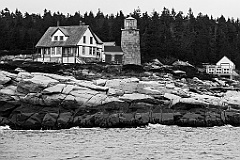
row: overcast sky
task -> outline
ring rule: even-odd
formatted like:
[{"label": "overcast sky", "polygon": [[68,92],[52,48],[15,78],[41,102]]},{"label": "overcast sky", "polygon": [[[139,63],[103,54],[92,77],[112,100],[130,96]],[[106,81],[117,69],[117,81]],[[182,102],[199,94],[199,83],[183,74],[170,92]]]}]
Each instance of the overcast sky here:
[{"label": "overcast sky", "polygon": [[174,8],[176,12],[183,11],[184,15],[186,15],[190,7],[191,8],[195,16],[199,13],[211,15],[215,18],[219,17],[222,15],[226,18],[233,18],[235,19],[240,18],[240,0],[0,0],[0,8],[1,10],[7,7],[10,11],[14,11],[18,9],[23,13],[27,12],[30,13],[36,13],[43,14],[43,10],[46,9],[56,13],[58,11],[64,14],[68,13],[72,15],[77,11],[80,11],[81,14],[91,11],[95,14],[100,9],[105,15],[113,13],[115,16],[118,11],[122,10],[125,15],[129,14],[135,9],[139,7],[142,13],[146,11],[150,14],[154,10],[160,13],[163,9],[164,6],[170,10]]}]

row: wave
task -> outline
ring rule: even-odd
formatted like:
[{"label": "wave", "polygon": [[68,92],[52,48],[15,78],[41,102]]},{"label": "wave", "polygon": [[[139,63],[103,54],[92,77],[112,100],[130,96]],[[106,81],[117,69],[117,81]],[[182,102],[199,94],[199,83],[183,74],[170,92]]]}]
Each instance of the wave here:
[{"label": "wave", "polygon": [[6,125],[7,126],[0,126],[0,130],[11,130],[10,126]]},{"label": "wave", "polygon": [[163,128],[167,126],[168,125],[157,124],[153,124],[149,123],[147,127],[152,128]]}]

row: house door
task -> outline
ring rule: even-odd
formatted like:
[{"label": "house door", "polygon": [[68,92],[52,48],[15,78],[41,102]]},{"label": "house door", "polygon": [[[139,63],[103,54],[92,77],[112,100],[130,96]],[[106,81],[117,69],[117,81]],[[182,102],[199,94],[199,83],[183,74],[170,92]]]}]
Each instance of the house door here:
[{"label": "house door", "polygon": [[57,47],[56,54],[57,55],[61,55],[62,53],[62,47]]},{"label": "house door", "polygon": [[105,55],[105,62],[107,63],[111,63],[112,56],[110,55]]}]

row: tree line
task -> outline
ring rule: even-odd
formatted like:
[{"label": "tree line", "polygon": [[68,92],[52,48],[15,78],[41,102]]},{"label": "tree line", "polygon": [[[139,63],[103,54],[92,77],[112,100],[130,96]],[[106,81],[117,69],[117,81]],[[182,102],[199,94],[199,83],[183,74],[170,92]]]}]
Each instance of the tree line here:
[{"label": "tree line", "polygon": [[81,22],[89,25],[102,41],[115,41],[117,45],[121,45],[121,30],[123,26],[125,18],[130,15],[138,20],[138,28],[140,29],[142,61],[146,62],[154,58],[158,58],[159,60],[167,63],[174,59],[184,60],[196,65],[203,63],[215,63],[225,55],[229,58],[240,68],[240,38],[239,34],[240,30],[240,26],[239,19],[227,19],[223,16],[217,18],[199,13],[196,17],[190,8],[185,16],[182,11],[176,12],[174,9],[170,10],[165,8],[160,12],[154,11],[150,14],[146,12],[142,13],[140,9],[136,9],[128,15],[124,15],[122,11],[117,12],[116,14],[106,15],[99,9],[95,16],[92,11],[82,14],[76,11],[74,15],[69,14],[65,15],[59,12],[52,13],[51,11],[45,9],[43,15],[37,14],[22,13],[18,10],[11,12],[7,7],[0,12],[0,51],[16,51],[24,51],[27,53],[34,53],[34,47],[49,26],[56,26],[58,21],[62,26],[77,25]]}]

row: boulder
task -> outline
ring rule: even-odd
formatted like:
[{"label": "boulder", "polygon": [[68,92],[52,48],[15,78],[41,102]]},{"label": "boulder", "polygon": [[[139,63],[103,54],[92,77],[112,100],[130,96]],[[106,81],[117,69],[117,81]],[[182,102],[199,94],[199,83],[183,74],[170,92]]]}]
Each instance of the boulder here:
[{"label": "boulder", "polygon": [[166,88],[169,89],[174,89],[175,87],[174,83],[170,83],[172,84],[166,84]]},{"label": "boulder", "polygon": [[23,69],[18,67],[13,71],[20,72],[27,72]]},{"label": "boulder", "polygon": [[25,71],[23,72],[19,72],[17,76],[18,81],[20,81],[24,79],[30,79],[34,77],[35,76],[30,73]]},{"label": "boulder", "polygon": [[[11,115],[12,111],[18,107],[19,107],[20,104],[14,101],[6,101],[0,100],[0,106],[1,104],[0,111],[0,116],[5,117],[9,117]],[[3,98],[5,97],[0,97]]]},{"label": "boulder", "polygon": [[177,124],[178,122],[178,125],[183,126],[192,126],[201,127],[206,125],[205,122],[205,120],[204,115],[193,113],[189,112],[185,114],[178,120]]},{"label": "boulder", "polygon": [[106,91],[110,88],[107,87],[99,86],[93,84],[93,82],[89,81],[77,80],[72,81],[75,82],[76,85],[87,88],[94,90],[107,92]]},{"label": "boulder", "polygon": [[240,92],[238,91],[227,91],[225,94],[224,99],[225,97],[225,103],[230,105],[231,106],[240,106]]},{"label": "boulder", "polygon": [[70,112],[63,112],[65,113],[60,113],[58,118],[57,121],[57,127],[62,129],[65,128],[69,128],[73,120],[72,113]]},{"label": "boulder", "polygon": [[104,128],[109,127],[110,127],[114,125],[117,125],[119,122],[118,116],[114,116],[114,115],[109,118],[109,114],[100,113],[96,113],[96,115],[95,113],[92,119],[94,124],[94,126],[106,127]]},{"label": "boulder", "polygon": [[7,83],[12,80],[10,79],[12,78],[10,78],[6,76],[0,72],[0,85],[2,85]]},{"label": "boulder", "polygon": [[106,79],[96,79],[98,80],[93,80],[93,84],[97,85],[98,86],[105,86],[105,85],[107,81]]},{"label": "boulder", "polygon": [[87,69],[83,69],[82,71],[82,75],[89,75],[89,70]]},{"label": "boulder", "polygon": [[20,102],[21,102],[34,105],[39,105],[43,106],[45,105],[42,95],[39,93],[29,93],[23,97],[20,97]]},{"label": "boulder", "polygon": [[56,84],[56,85],[46,88],[41,92],[44,94],[49,94],[58,93],[62,93],[62,92],[66,85],[64,84]]},{"label": "boulder", "polygon": [[10,95],[6,94],[0,93],[0,105],[2,101],[3,102],[5,102],[3,103],[10,101],[14,101],[14,97],[13,99]]},{"label": "boulder", "polygon": [[47,106],[57,106],[61,105],[61,104],[65,98],[67,96],[63,94],[53,94],[51,95],[46,95],[42,97],[43,101],[43,103]]},{"label": "boulder", "polygon": [[93,96],[84,104],[87,106],[98,106],[102,104],[105,100],[107,97],[107,95],[103,94],[98,94]]},{"label": "boulder", "polygon": [[23,128],[30,129],[41,129],[42,127],[42,121],[45,115],[40,113],[35,113],[31,115],[22,125]]},{"label": "boulder", "polygon": [[79,126],[84,127],[94,127],[95,126],[94,121],[94,115],[85,114],[85,115],[80,116],[79,119]]},{"label": "boulder", "polygon": [[175,124],[174,119],[174,117],[175,113],[162,113],[161,116],[161,124],[168,125],[174,125]]},{"label": "boulder", "polygon": [[0,115],[0,126],[13,126],[14,125],[8,118],[4,117],[1,117]]},{"label": "boulder", "polygon": [[225,86],[226,85],[225,81],[219,80],[218,78],[214,78],[214,80],[222,86]]},{"label": "boulder", "polygon": [[179,103],[183,103],[195,105],[203,105],[208,106],[209,103],[207,103],[201,100],[199,100],[192,98],[181,98],[179,101]]},{"label": "boulder", "polygon": [[209,111],[207,112],[206,112],[204,116],[205,116],[205,120],[206,124],[205,126],[211,127],[216,126],[220,126],[224,125],[224,124],[221,118],[221,111],[220,113],[216,111],[215,112]]},{"label": "boulder", "polygon": [[[210,81],[204,81],[197,78],[177,80],[173,79],[171,75],[164,75],[160,73],[155,73],[158,77],[154,80],[150,77],[144,81],[140,81],[137,77],[106,80],[107,79],[99,79],[90,81],[86,80],[78,80],[73,77],[46,73],[28,72],[19,72],[18,75],[0,71],[0,76],[10,78],[10,81],[0,85],[0,125],[4,124],[10,124],[17,129],[54,129],[69,128],[73,126],[88,127],[133,127],[145,125],[149,123],[158,123],[168,125],[193,126],[215,126],[228,124],[240,126],[240,92],[232,87],[222,87],[216,90],[210,88],[215,85]],[[88,77],[92,71],[91,67],[87,67]],[[14,83],[7,83],[11,81]],[[71,69],[67,69],[71,72]]]},{"label": "boulder", "polygon": [[152,96],[143,94],[135,93],[131,94],[124,94],[124,95],[119,97],[120,100],[127,101],[141,100],[144,99],[154,99]]},{"label": "boulder", "polygon": [[161,88],[159,88],[157,89],[149,87],[141,88],[138,86],[137,91],[139,93],[149,95],[163,95],[166,91],[166,89],[164,88],[159,89]]},{"label": "boulder", "polygon": [[127,83],[134,82],[138,83],[140,81],[139,78],[133,77],[129,78],[126,78],[121,81]]},{"label": "boulder", "polygon": [[151,119],[151,123],[157,124],[155,123],[161,124],[162,122],[162,113],[152,113]]},{"label": "boulder", "polygon": [[45,87],[41,84],[32,82],[33,81],[22,81],[20,82],[19,82],[17,86],[17,90],[18,92],[26,94],[31,93],[38,93],[42,91]]},{"label": "boulder", "polygon": [[79,106],[76,101],[74,96],[70,95],[67,95],[62,102],[61,102],[63,107],[67,109],[75,110],[79,108]]},{"label": "boulder", "polygon": [[119,116],[119,121],[120,125],[119,123],[120,126],[131,127],[136,125],[135,122],[134,114],[132,113],[120,113]]},{"label": "boulder", "polygon": [[124,95],[125,92],[122,90],[121,89],[109,88],[108,92],[107,93],[108,96],[120,96]]},{"label": "boulder", "polygon": [[150,122],[150,114],[148,113],[136,113],[134,119],[135,117],[135,122],[137,126],[141,126],[146,125]]},{"label": "boulder", "polygon": [[234,126],[240,126],[240,113],[238,112],[233,111],[235,110],[228,110],[230,111],[225,111],[225,117],[226,123]]},{"label": "boulder", "polygon": [[166,93],[165,92],[164,97],[170,100],[171,101],[171,105],[175,105],[176,103],[180,102],[181,97],[170,93]]},{"label": "boulder", "polygon": [[162,84],[157,81],[140,81],[138,84],[138,89],[145,88],[145,87],[149,87],[153,89],[160,89],[158,88],[162,89],[164,86],[165,88],[165,84]]},{"label": "boulder", "polygon": [[120,79],[119,79],[113,79],[106,81],[105,87],[114,88],[116,88],[121,89],[119,88],[121,81]]},{"label": "boulder", "polygon": [[153,108],[153,104],[147,103],[148,102],[143,102],[139,101],[141,102],[135,101],[137,102],[132,102],[128,108],[127,112],[130,113],[136,113],[134,112],[139,113],[149,113],[152,108]]},{"label": "boulder", "polygon": [[110,114],[109,116],[108,114],[107,123],[107,127],[118,127],[120,123],[119,114]]},{"label": "boulder", "polygon": [[94,95],[98,94],[98,92],[90,90],[74,90],[70,92],[69,95],[71,95],[75,97],[75,101],[76,101],[78,105],[82,105],[87,103],[85,102],[88,102]]},{"label": "boulder", "polygon": [[13,124],[15,124],[19,127],[24,128],[25,126],[24,125],[27,120],[28,119],[34,114],[32,113],[16,113],[18,114],[13,114],[11,118],[11,121],[15,123]]},{"label": "boulder", "polygon": [[72,76],[63,76],[56,74],[46,73],[32,72],[31,74],[35,76],[42,76],[50,78],[60,82],[67,82],[73,80],[74,80],[76,79]]},{"label": "boulder", "polygon": [[43,128],[50,129],[52,129],[56,128],[56,124],[58,115],[57,113],[47,113],[44,117],[42,123]]},{"label": "boulder", "polygon": [[10,95],[15,95],[16,93],[17,87],[13,85],[9,85],[11,86],[8,86],[4,88],[0,89],[0,93]]},{"label": "boulder", "polygon": [[6,76],[7,77],[11,78],[12,79],[16,79],[17,78],[17,74],[12,73],[5,71],[0,71],[0,76],[1,74]]},{"label": "boulder", "polygon": [[68,94],[77,86],[71,85],[67,85],[63,88],[62,93],[67,95]]},{"label": "boulder", "polygon": [[30,79],[26,79],[26,81],[29,81],[35,84],[36,84],[40,85],[44,87],[48,87],[50,83],[51,84],[55,84],[60,82],[59,81],[43,75],[34,75],[34,77]]},{"label": "boulder", "polygon": [[125,93],[133,93],[137,91],[138,83],[132,82],[121,82],[119,88],[120,89]]},{"label": "boulder", "polygon": [[106,83],[105,87],[112,88],[117,90],[121,90],[125,93],[133,93],[137,91],[139,79],[137,78],[128,78],[126,79],[116,79],[108,80]]}]

